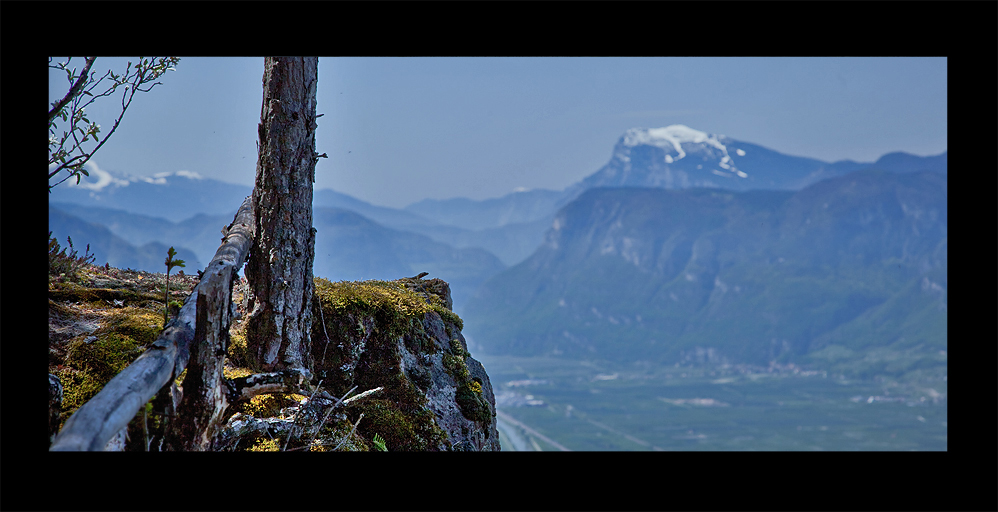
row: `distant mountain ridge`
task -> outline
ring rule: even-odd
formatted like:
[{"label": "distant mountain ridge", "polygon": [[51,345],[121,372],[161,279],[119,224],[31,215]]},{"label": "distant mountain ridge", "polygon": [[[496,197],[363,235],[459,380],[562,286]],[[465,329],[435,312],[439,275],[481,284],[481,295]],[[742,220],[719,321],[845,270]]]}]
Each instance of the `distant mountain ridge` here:
[{"label": "distant mountain ridge", "polygon": [[[479,201],[460,198],[440,200],[428,199],[409,205],[405,209],[441,224],[477,231],[498,229],[517,223],[516,236],[520,246],[530,245],[526,241],[540,240],[558,210],[587,190],[600,187],[634,187],[676,189],[699,187],[741,191],[759,189],[798,190],[822,180],[869,168],[900,172],[931,171],[946,174],[947,165],[946,152],[936,156],[922,157],[900,152],[886,154],[875,162],[859,162],[844,160],[831,163],[812,158],[787,155],[762,146],[696,130],[682,124],[657,129],[633,128],[624,133],[613,148],[609,162],[582,180],[560,191],[538,189],[511,193],[501,197]],[[529,252],[508,250],[502,257],[507,264],[514,264],[529,256]],[[498,254],[499,248],[487,247]]]},{"label": "distant mountain ridge", "polygon": [[488,280],[467,306],[466,331],[481,350],[491,354],[591,357],[625,361],[647,360],[672,364],[695,361],[766,364],[770,361],[814,364],[861,376],[945,371],[946,329],[946,176],[938,172],[893,173],[869,169],[822,181],[798,191],[763,190],[739,192],[709,188],[671,190],[623,187],[590,189],[558,212],[544,243],[531,257]]},{"label": "distant mountain ridge", "polygon": [[[92,222],[116,226],[111,230],[135,244],[153,240],[175,239],[172,225],[182,226],[185,233],[197,230],[189,223],[228,225],[239,204],[253,192],[251,187],[198,177],[192,173],[163,173],[152,179],[142,179],[101,170],[92,172],[92,182],[84,179],[82,187],[69,182],[54,188],[50,196],[50,204],[59,204],[61,209]],[[313,208],[328,207],[345,209],[361,214],[384,227],[421,234],[459,249],[482,248],[496,254],[506,264],[518,262],[528,255],[540,242],[550,219],[481,229],[469,229],[429,219],[413,211],[377,206],[329,189],[314,190]],[[198,231],[197,241],[189,242],[202,259],[209,262],[218,244],[210,239],[213,229]],[[159,219],[173,224],[166,225],[149,219]],[[211,204],[212,208],[198,211],[204,204]]]},{"label": "distant mountain ridge", "polygon": [[896,172],[928,170],[945,172],[945,153],[936,157],[919,157],[903,153],[891,153],[872,163],[862,163],[846,160],[830,163],[812,158],[787,155],[758,145],[696,130],[684,125],[673,125],[656,129],[636,128],[630,129],[618,140],[609,163],[573,187],[576,191],[599,187],[643,187],[672,189],[698,187],[743,191],[757,189],[798,190],[817,181],[841,175],[865,168],[879,168]]},{"label": "distant mountain ridge", "polygon": [[91,173],[92,180],[84,178],[78,186],[72,179],[50,190],[49,202],[70,203],[120,210],[164,219],[174,222],[180,222],[198,214],[215,215],[233,213],[252,191],[252,187],[203,178],[195,173],[182,171],[159,174],[153,177],[142,178],[92,168]]},{"label": "distant mountain ridge", "polygon": [[[165,260],[169,245],[153,240],[137,244],[116,235],[108,228],[100,224],[89,222],[65,212],[50,203],[49,210],[49,229],[62,247],[68,247],[67,237],[72,238],[74,249],[81,258],[89,244],[89,254],[94,255],[93,263],[97,265],[108,264],[117,268],[127,268],[157,272],[165,272]],[[177,252],[176,259],[183,259],[189,272],[202,268],[199,258],[190,248],[177,244],[173,246]]]},{"label": "distant mountain ridge", "polygon": [[[353,211],[338,208],[314,207],[313,224],[317,231],[313,274],[332,280],[396,279],[430,271],[432,277],[446,277],[450,284],[452,295],[460,300],[453,309],[460,312],[468,299],[481,282],[505,268],[504,264],[488,251],[474,248],[456,248],[419,234],[387,228]],[[88,242],[100,265],[107,262],[116,267],[163,273],[166,250],[172,244],[187,263],[187,272],[194,272],[213,257],[220,243],[222,227],[230,223],[234,214],[212,215],[199,214],[179,223],[119,210],[65,203],[49,203],[49,227],[63,246],[67,235],[71,236],[81,255]]]},{"label": "distant mountain ridge", "polygon": [[[864,168],[880,168],[897,172],[924,170],[946,173],[946,153],[932,157],[920,157],[903,153],[890,153],[870,164],[846,160],[828,164],[816,159],[790,156],[759,146],[695,130],[681,124],[655,129],[634,128],[625,132],[614,148],[609,162],[587,178],[561,191],[539,189],[508,194],[498,198],[476,201],[468,199],[423,200],[400,209],[377,206],[327,188],[314,191],[313,207],[331,207],[352,210],[388,228],[418,233],[459,249],[479,247],[495,254],[507,266],[526,259],[543,240],[557,210],[589,188],[623,186],[682,188],[688,186],[720,187],[735,190],[756,188],[799,189],[811,183]],[[79,187],[70,181],[53,189],[49,201],[122,210],[181,223],[196,215],[232,217],[235,209],[252,191],[251,187],[203,178],[194,173],[182,171],[141,178],[96,169]],[[209,257],[207,230],[199,238],[195,250],[202,259]]]},{"label": "distant mountain ridge", "polygon": [[496,256],[481,248],[457,248],[422,235],[385,227],[353,211],[338,208],[316,207],[313,212],[313,224],[317,230],[313,271],[315,275],[332,280],[362,280],[371,279],[388,280],[417,275],[422,272],[429,272],[429,278],[439,277],[449,282],[454,302],[454,311],[461,314],[467,301],[482,282],[507,267]]},{"label": "distant mountain ridge", "polygon": [[[768,148],[693,129],[682,124],[657,129],[633,128],[624,133],[614,147],[608,163],[579,182],[560,191],[540,189],[511,193],[501,197],[477,201],[464,198],[426,199],[400,209],[380,207],[329,189],[314,191],[314,205],[349,209],[387,226],[398,228],[456,227],[470,231],[498,228],[510,224],[528,224],[547,217],[589,188],[618,186],[662,188],[714,187],[732,190],[771,189],[797,190],[818,181],[866,168],[874,168],[896,172],[931,171],[947,174],[947,152],[925,158],[901,152],[887,153],[875,162],[858,162],[843,160],[831,163],[811,158],[786,155]],[[179,222],[198,214],[230,214],[252,191],[252,187],[209,179],[187,171],[158,174],[152,177],[137,177],[96,169],[78,186],[71,180],[51,190],[50,202],[71,203],[122,210]]]},{"label": "distant mountain ridge", "polygon": [[510,224],[527,223],[551,215],[565,195],[562,191],[539,189],[527,191],[515,192],[501,197],[477,201],[464,198],[456,198],[440,200],[426,199],[405,207],[405,211],[416,213],[441,224],[472,230],[495,228]]}]

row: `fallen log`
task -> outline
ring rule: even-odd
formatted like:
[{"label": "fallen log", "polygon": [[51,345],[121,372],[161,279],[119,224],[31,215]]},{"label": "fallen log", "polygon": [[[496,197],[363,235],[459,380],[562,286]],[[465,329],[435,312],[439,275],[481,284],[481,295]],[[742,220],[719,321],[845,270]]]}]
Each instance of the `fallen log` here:
[{"label": "fallen log", "polygon": [[[212,447],[213,451],[233,451],[242,439],[251,439],[265,435],[272,438],[285,438],[282,451],[294,451],[308,448],[330,415],[339,408],[369,397],[383,390],[385,387],[378,387],[348,398],[345,397],[354,391],[355,387],[340,398],[332,398],[320,397],[319,394],[329,396],[326,392],[318,391],[298,405],[292,419],[276,418],[256,418],[249,414],[237,413],[230,418],[214,438]],[[305,446],[287,450],[287,444],[292,439],[309,439]],[[277,392],[296,392],[288,386],[268,390],[258,389],[261,394]],[[346,418],[341,412],[340,418]]]},{"label": "fallen log", "polygon": [[177,317],[169,322],[157,340],[140,356],[105,385],[100,392],[76,411],[67,421],[53,441],[49,451],[103,451],[108,442],[132,420],[140,409],[165,386],[169,385],[187,366],[197,322],[198,295],[209,290],[231,289],[231,280],[246,259],[253,239],[254,221],[251,198],[247,197],[239,208],[232,223],[227,228],[223,241],[199,283],[186,299]]}]

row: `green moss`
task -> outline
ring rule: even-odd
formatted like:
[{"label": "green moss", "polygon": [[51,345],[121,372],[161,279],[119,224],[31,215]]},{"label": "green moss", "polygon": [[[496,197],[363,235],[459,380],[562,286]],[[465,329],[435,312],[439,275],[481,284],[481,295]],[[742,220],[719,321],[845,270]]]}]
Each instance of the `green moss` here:
[{"label": "green moss", "polygon": [[492,410],[482,393],[482,385],[479,379],[470,377],[470,372],[467,366],[466,360],[471,354],[464,349],[459,339],[452,339],[450,343],[451,353],[443,355],[442,362],[445,369],[455,380],[457,384],[455,399],[462,413],[467,419],[488,424],[492,418]]},{"label": "green moss", "polygon": [[442,361],[445,370],[454,377],[456,381],[463,382],[467,380],[470,374],[466,364],[464,356],[460,356],[449,354],[444,354]]},{"label": "green moss", "polygon": [[138,344],[145,345],[150,344],[156,340],[162,331],[161,318],[158,314],[149,310],[136,308],[128,308],[116,317],[109,325],[108,329],[129,337],[136,341]]},{"label": "green moss", "polygon": [[106,307],[114,301],[123,301],[124,306],[135,306],[146,305],[152,302],[162,308],[162,296],[147,292],[138,292],[125,289],[91,288],[72,283],[50,283],[49,290],[49,298],[58,302],[81,302],[98,307]]},{"label": "green moss", "polygon": [[[62,421],[66,419],[81,406],[92,398],[116,375],[142,353],[142,349],[134,338],[116,331],[106,332],[102,329],[97,331],[95,340],[87,342],[91,337],[82,337],[69,343],[64,367],[56,371],[64,388]],[[117,325],[125,324],[125,331],[142,330],[128,322],[118,322]]]},{"label": "green moss", "polygon": [[361,408],[365,415],[357,429],[368,443],[368,450],[373,440],[374,435],[378,434],[393,451],[420,451],[435,450],[439,445],[448,443],[446,434],[436,425],[433,413],[424,409],[413,411],[403,411],[399,405],[390,400],[380,399],[370,401]]},{"label": "green moss", "polygon": [[338,312],[346,312],[359,310],[389,312],[394,316],[405,317],[421,316],[432,308],[417,294],[409,290],[403,285],[397,281],[370,281],[354,282],[342,281],[334,283],[322,278],[315,278],[315,291],[324,305],[329,307]]},{"label": "green moss", "polygon": [[[128,306],[129,301],[146,303],[149,299],[143,295],[125,291],[101,289],[92,290],[72,285],[60,287],[61,300],[69,300],[91,304],[96,307],[105,308],[110,300],[125,301],[126,306],[113,312],[104,322],[103,326],[90,334],[78,336],[66,345],[66,356],[56,373],[63,385],[64,393],[61,418],[63,422],[81,406],[91,399],[115,376],[127,367],[144,351],[144,347],[156,340],[161,332],[161,318],[157,312],[139,307]],[[152,434],[161,430],[160,418],[154,414],[143,420],[141,409],[128,427],[129,437],[127,450],[144,450],[143,422]]]},{"label": "green moss", "polygon": [[481,383],[476,380],[464,383],[458,387],[455,398],[463,415],[470,420],[487,424],[491,422],[492,417],[491,408],[481,392]]},{"label": "green moss", "polygon": [[[321,278],[315,278],[315,307],[322,309],[313,311],[313,321],[312,350],[316,363],[316,370],[327,386],[336,394],[345,393],[353,384],[364,386],[339,370],[345,365],[354,366],[361,363],[359,359],[366,359],[372,365],[381,360],[397,360],[391,356],[400,337],[404,340],[411,351],[435,351],[432,341],[422,326],[422,318],[432,309],[425,300],[398,281],[331,282]],[[381,368],[367,368],[383,378],[388,378],[399,369]],[[386,385],[384,379],[370,387]]]},{"label": "green moss", "polygon": [[82,371],[67,367],[57,370],[55,374],[59,377],[64,389],[62,405],[62,420],[68,419],[69,415],[89,400],[100,391],[104,384],[89,371]]},{"label": "green moss", "polygon": [[453,324],[457,326],[458,330],[463,330],[463,320],[455,313],[441,304],[433,304],[432,309],[438,313],[444,321],[445,325],[448,329],[448,334],[452,335],[449,331],[449,324]]},{"label": "green moss", "polygon": [[[329,421],[318,436],[312,446],[311,451],[332,451],[342,441],[336,451],[369,451],[370,448],[365,440],[353,430],[353,424],[346,420],[339,421]],[[316,446],[318,443],[324,443],[324,446]],[[362,422],[367,420],[366,415]]]},{"label": "green moss", "polygon": [[465,350],[460,340],[458,339],[453,339],[450,341],[450,345],[452,353],[461,357],[467,357],[471,354]]},{"label": "green moss", "polygon": [[471,378],[465,359],[471,355],[463,347],[459,339],[454,339],[450,342],[452,354],[443,354],[442,363],[445,369],[455,380],[457,384],[455,399],[463,415],[469,420],[482,422],[487,424],[491,422],[492,416],[491,408],[482,393],[481,381],[476,378]]},{"label": "green moss", "polygon": [[105,383],[122,370],[141,353],[138,343],[132,337],[116,332],[112,332],[97,336],[97,339],[88,343],[84,339],[69,343],[66,364],[83,371],[90,372],[97,378]]},{"label": "green moss", "polygon": [[233,379],[241,377],[245,377],[253,374],[252,370],[244,367],[231,367],[227,366],[223,368],[223,377],[229,379]]},{"label": "green moss", "polygon": [[[333,317],[345,314],[367,314],[374,315],[379,329],[389,336],[400,336],[413,327],[411,320],[420,321],[426,313],[433,311],[439,314],[446,323],[457,325],[460,330],[464,327],[460,317],[444,306],[441,298],[433,294],[428,294],[424,297],[408,288],[403,281],[382,281],[376,280],[356,282],[343,281],[334,282],[321,278],[315,278],[315,295],[323,308],[323,314]],[[356,324],[357,334],[367,335],[363,324]]]}]

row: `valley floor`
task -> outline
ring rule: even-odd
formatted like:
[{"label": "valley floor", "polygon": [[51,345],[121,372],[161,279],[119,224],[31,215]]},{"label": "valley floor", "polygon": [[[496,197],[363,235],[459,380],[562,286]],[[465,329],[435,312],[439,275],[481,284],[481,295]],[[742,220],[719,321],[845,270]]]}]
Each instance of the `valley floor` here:
[{"label": "valley floor", "polygon": [[789,367],[770,369],[731,369],[625,367],[601,362],[564,360],[552,358],[522,358],[476,355],[485,365],[495,388],[500,432],[504,450],[559,450],[620,451],[643,450],[720,451],[842,451],[865,450],[890,451],[947,451],[947,416],[946,381],[909,386],[887,381],[877,382],[850,381],[818,372],[805,372]]}]

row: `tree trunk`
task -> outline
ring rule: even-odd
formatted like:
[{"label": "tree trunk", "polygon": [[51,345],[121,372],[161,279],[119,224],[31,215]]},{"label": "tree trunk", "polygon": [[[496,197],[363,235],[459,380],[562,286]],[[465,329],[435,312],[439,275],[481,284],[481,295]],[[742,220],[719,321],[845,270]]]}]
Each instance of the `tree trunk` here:
[{"label": "tree trunk", "polygon": [[265,57],[263,82],[263,100],[259,130],[259,151],[253,200],[256,223],[255,237],[246,271],[250,292],[247,325],[247,342],[256,371],[274,371],[292,369],[312,370],[310,349],[311,305],[314,286],[312,275],[315,231],[312,225],[312,206],[314,175],[317,156],[315,152],[317,57]]}]

